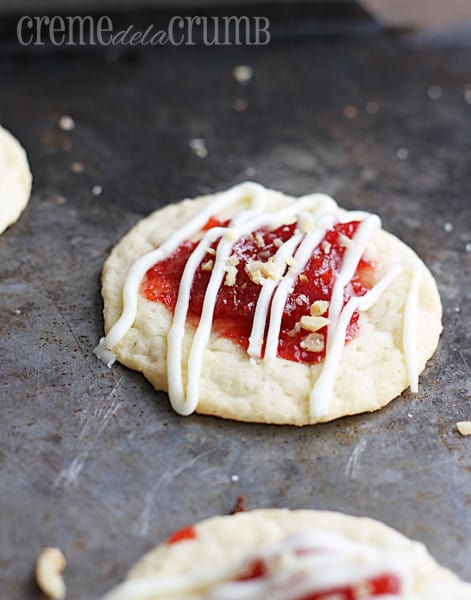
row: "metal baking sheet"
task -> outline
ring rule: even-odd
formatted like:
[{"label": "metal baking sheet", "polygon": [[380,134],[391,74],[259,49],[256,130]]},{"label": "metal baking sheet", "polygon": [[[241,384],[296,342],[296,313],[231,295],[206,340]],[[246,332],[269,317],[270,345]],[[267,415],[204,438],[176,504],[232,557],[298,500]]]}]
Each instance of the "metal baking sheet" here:
[{"label": "metal baking sheet", "polygon": [[[136,49],[130,52],[11,54],[0,59],[0,121],[20,138],[28,150],[35,179],[31,203],[17,224],[0,237],[1,424],[0,533],[1,596],[11,600],[40,598],[33,584],[32,566],[43,546],[60,545],[68,559],[66,578],[70,600],[96,597],[121,579],[132,562],[175,529],[201,518],[229,512],[238,495],[245,496],[247,507],[324,508],[377,518],[426,543],[436,559],[471,580],[471,440],[456,433],[455,422],[471,417],[469,390],[471,355],[469,308],[471,167],[470,160],[471,120],[471,55],[468,49],[411,46],[405,39],[376,35],[367,37],[278,40],[266,47],[174,48]],[[437,352],[422,377],[418,397],[406,393],[379,413],[348,418],[325,425],[305,428],[251,425],[198,416],[179,417],[169,408],[166,394],[156,393],[142,376],[118,365],[110,371],[91,354],[102,331],[99,273],[110,248],[140,218],[164,204],[233,185],[249,177],[294,195],[320,190],[332,193],[343,206],[379,212],[387,228],[417,249],[436,276],[444,304],[444,332]],[[248,86],[239,86],[231,76],[236,64],[252,65],[254,76]],[[189,139],[205,138],[209,156],[200,158],[189,148]],[[77,128],[66,133],[57,126],[60,115],[72,115]],[[246,99],[247,109],[237,113],[233,102]],[[102,186],[102,194],[93,195],[93,186]]]}]

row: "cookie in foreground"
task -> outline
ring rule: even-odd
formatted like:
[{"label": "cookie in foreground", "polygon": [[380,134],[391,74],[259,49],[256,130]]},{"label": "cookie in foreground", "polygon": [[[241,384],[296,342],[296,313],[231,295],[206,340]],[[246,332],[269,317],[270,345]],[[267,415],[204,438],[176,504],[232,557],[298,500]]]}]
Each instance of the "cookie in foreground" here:
[{"label": "cookie in foreground", "polygon": [[378,521],[327,511],[273,509],[255,511],[210,519],[184,529],[170,537],[168,541],[146,554],[130,571],[126,581],[105,596],[103,600],[238,600],[363,600],[378,598],[393,600],[471,600],[471,585],[460,581],[453,573],[437,564],[421,543],[413,541]]},{"label": "cookie in foreground", "polygon": [[165,206],[140,222],[117,244],[104,266],[102,280],[106,336],[94,352],[110,366],[116,357],[122,364],[142,372],[156,389],[167,391],[174,410],[183,415],[196,412],[244,421],[304,425],[382,408],[409,386],[414,393],[418,388],[418,376],[436,347],[441,330],[441,305],[434,279],[418,256],[398,239],[382,229],[379,216],[359,211],[344,211],[325,193],[294,198],[247,181],[227,191]]},{"label": "cookie in foreground", "polygon": [[19,143],[7,130],[0,126],[0,234],[8,227],[16,221],[26,206],[30,196],[32,181],[32,177],[25,151]]}]

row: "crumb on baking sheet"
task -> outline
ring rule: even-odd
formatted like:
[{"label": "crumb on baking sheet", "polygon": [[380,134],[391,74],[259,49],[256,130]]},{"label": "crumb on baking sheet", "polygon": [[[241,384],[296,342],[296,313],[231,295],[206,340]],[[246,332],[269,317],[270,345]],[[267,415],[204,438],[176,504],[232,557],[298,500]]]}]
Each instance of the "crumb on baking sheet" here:
[{"label": "crumb on baking sheet", "polygon": [[432,85],[428,87],[427,93],[428,97],[432,100],[437,100],[441,98],[442,96],[442,89],[440,86],[436,85]]},{"label": "crumb on baking sheet", "polygon": [[454,225],[450,222],[446,222],[443,224],[443,228],[445,232],[449,233],[453,231],[454,227]]},{"label": "crumb on baking sheet", "polygon": [[247,65],[239,65],[234,68],[232,74],[237,83],[243,85],[247,85],[253,77],[253,70],[251,66]]},{"label": "crumb on baking sheet", "polygon": [[103,191],[103,187],[100,185],[94,185],[92,188],[91,193],[92,191],[92,195],[97,196],[101,195]]},{"label": "crumb on baking sheet", "polygon": [[62,573],[66,566],[66,560],[62,551],[56,547],[48,547],[43,549],[36,562],[35,571],[35,576],[36,582],[41,591],[49,598],[53,600],[62,600],[66,594],[66,588]]},{"label": "crumb on baking sheet", "polygon": [[58,123],[61,130],[66,131],[71,131],[75,129],[75,122],[72,117],[68,115],[65,115],[61,116]]},{"label": "crumb on baking sheet", "polygon": [[353,119],[357,117],[358,113],[358,111],[356,107],[352,105],[345,105],[343,109],[343,113],[346,119]]},{"label": "crumb on baking sheet", "polygon": [[233,109],[237,112],[243,112],[247,110],[248,106],[248,101],[244,98],[236,98],[233,103]]},{"label": "crumb on baking sheet", "polygon": [[70,164],[70,170],[75,173],[80,173],[84,172],[85,168],[83,163],[78,161],[75,161]]},{"label": "crumb on baking sheet", "polygon": [[246,498],[243,496],[238,496],[229,514],[233,515],[240,512],[244,512],[246,511],[246,507],[245,502],[246,504]]},{"label": "crumb on baking sheet", "polygon": [[373,101],[368,101],[365,108],[366,112],[371,115],[377,114],[379,110],[379,106],[377,102]]},{"label": "crumb on baking sheet", "polygon": [[407,160],[409,156],[409,151],[407,148],[401,147],[402,148],[398,148],[396,152],[396,155],[399,160]]},{"label": "crumb on baking sheet", "polygon": [[457,430],[458,430],[460,434],[464,436],[471,435],[471,421],[461,421],[457,423],[456,424]]},{"label": "crumb on baking sheet", "polygon": [[208,151],[207,147],[206,142],[203,138],[191,138],[188,143],[190,148],[194,153],[197,156],[202,159],[208,157]]}]

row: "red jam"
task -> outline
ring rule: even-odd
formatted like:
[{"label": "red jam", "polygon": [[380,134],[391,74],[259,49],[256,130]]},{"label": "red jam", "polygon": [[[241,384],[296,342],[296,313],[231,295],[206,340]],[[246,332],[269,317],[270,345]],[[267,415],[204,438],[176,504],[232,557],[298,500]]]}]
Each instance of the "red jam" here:
[{"label": "red jam", "polygon": [[174,544],[182,541],[187,540],[195,539],[197,536],[195,528],[191,524],[175,532],[167,539],[166,544]]},{"label": "red jam", "polygon": [[397,576],[389,574],[370,579],[354,586],[331,589],[306,595],[298,600],[331,600],[335,597],[335,600],[360,600],[363,598],[373,596],[379,596],[387,594],[400,594],[401,590],[400,582]]},{"label": "red jam", "polygon": [[[278,357],[298,362],[311,363],[321,362],[325,355],[325,350],[314,352],[302,348],[300,344],[309,332],[296,326],[302,316],[309,315],[311,303],[318,300],[330,300],[336,275],[340,268],[346,248],[341,242],[341,234],[351,240],[360,222],[353,221],[345,224],[336,224],[325,236],[298,277],[293,292],[288,296],[282,319],[278,350]],[[235,285],[221,285],[217,298],[214,314],[213,330],[247,350],[256,304],[262,286],[253,282],[245,270],[246,265],[254,261],[265,262],[277,252],[280,243],[288,240],[294,234],[295,223],[274,229],[262,228],[236,241],[232,253],[238,260]],[[197,245],[195,241],[185,241],[167,258],[149,269],[143,282],[141,291],[146,299],[160,302],[173,312],[176,304],[179,286],[186,262]],[[201,314],[204,296],[211,272],[201,267],[214,259],[214,254],[208,253],[196,271],[190,297],[188,319],[196,325]],[[374,268],[370,262],[361,259],[353,279],[345,288],[344,304],[353,296],[363,296],[373,284]],[[357,331],[359,314],[355,311],[347,330],[346,341],[352,340]],[[226,225],[212,216],[204,227],[203,232],[216,226]],[[317,332],[326,336],[327,326]],[[219,239],[211,247],[216,250]]]},{"label": "red jam", "polygon": [[237,578],[237,581],[245,581],[259,578],[265,576],[266,570],[265,564],[262,559],[257,559],[251,564],[247,572]]}]

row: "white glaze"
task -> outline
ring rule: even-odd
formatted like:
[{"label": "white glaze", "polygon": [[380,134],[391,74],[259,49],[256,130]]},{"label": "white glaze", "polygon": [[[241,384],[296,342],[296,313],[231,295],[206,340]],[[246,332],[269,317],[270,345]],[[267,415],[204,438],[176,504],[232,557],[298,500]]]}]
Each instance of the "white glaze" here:
[{"label": "white glaze", "polygon": [[374,232],[378,230],[381,226],[381,221],[377,215],[368,215],[359,225],[352,239],[352,244],[346,249],[340,270],[337,275],[335,283],[333,287],[328,314],[329,322],[327,336],[327,350],[328,352],[334,340],[337,324],[343,306],[344,290],[347,284],[352,280],[359,263]]},{"label": "white glaze", "polygon": [[405,306],[403,329],[403,343],[409,382],[411,393],[418,393],[418,377],[417,354],[417,344],[416,340],[417,332],[417,326],[416,328],[421,271],[418,267],[411,265],[411,280]]},{"label": "white glaze", "polygon": [[390,269],[386,275],[372,288],[364,296],[353,297],[349,300],[341,312],[337,321],[337,325],[333,335],[325,357],[321,372],[312,389],[310,395],[310,417],[321,417],[327,414],[335,380],[336,371],[344,348],[345,342],[346,331],[355,310],[363,311],[367,310],[376,303],[380,296],[393,280],[404,268],[400,265],[396,265]]}]

